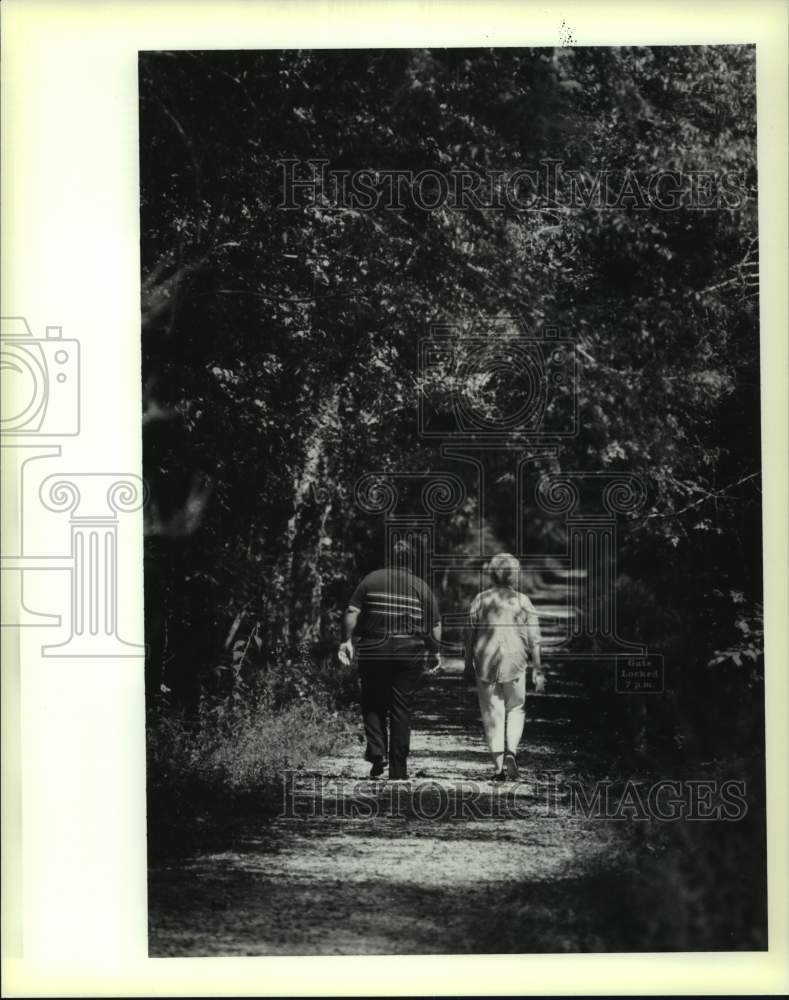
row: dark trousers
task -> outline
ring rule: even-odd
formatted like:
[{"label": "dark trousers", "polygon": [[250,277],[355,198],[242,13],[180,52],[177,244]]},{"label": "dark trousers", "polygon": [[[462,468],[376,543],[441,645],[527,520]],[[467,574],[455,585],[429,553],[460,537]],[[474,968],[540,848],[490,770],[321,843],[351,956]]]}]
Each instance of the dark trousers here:
[{"label": "dark trousers", "polygon": [[359,669],[361,684],[361,703],[367,743],[366,758],[371,761],[388,756],[390,780],[407,778],[407,759],[410,747],[411,713],[414,694],[418,686],[422,671],[424,653],[421,649],[416,653],[383,658],[359,656]]}]

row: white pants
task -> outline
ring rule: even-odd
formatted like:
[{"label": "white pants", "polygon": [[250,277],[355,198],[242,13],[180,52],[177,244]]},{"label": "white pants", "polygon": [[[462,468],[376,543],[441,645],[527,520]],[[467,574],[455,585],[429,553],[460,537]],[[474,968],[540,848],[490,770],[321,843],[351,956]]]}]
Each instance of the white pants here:
[{"label": "white pants", "polygon": [[501,754],[506,750],[515,753],[523,732],[525,721],[525,671],[514,680],[501,683],[488,683],[477,679],[477,688],[482,720],[490,753]]}]

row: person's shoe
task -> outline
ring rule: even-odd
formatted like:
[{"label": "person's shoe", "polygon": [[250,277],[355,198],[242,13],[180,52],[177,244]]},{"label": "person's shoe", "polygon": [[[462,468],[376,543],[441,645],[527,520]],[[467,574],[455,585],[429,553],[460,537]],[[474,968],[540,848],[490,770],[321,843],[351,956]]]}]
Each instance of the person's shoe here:
[{"label": "person's shoe", "polygon": [[380,778],[384,771],[385,765],[383,758],[377,758],[372,761],[372,765],[369,777],[372,779]]},{"label": "person's shoe", "polygon": [[495,783],[501,783],[507,781],[507,774],[504,770],[494,773],[492,780]]},{"label": "person's shoe", "polygon": [[506,772],[506,775],[509,780],[518,780],[519,776],[519,771],[516,758],[514,753],[509,751],[505,754],[504,761],[504,768]]}]

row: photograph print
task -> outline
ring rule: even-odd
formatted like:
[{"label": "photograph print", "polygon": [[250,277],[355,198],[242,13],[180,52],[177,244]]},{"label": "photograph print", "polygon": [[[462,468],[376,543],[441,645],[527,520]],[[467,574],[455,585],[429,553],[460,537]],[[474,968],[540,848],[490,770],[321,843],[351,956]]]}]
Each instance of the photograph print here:
[{"label": "photograph print", "polygon": [[585,47],[493,48],[147,51],[139,52],[143,459],[149,500],[144,511],[149,955],[165,956],[383,955],[764,951],[768,946],[755,47],[750,45]]}]

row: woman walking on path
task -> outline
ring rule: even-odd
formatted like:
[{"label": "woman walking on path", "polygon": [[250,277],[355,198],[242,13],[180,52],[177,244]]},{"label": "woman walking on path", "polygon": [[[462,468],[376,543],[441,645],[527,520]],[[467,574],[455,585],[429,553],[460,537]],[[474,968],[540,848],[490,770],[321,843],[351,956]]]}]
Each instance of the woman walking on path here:
[{"label": "woman walking on path", "polygon": [[525,723],[525,690],[526,668],[531,660],[538,691],[544,684],[540,653],[540,631],[537,613],[530,599],[517,589],[521,566],[515,556],[501,553],[492,559],[488,569],[494,586],[477,595],[471,605],[465,644],[465,667],[467,680],[475,680],[488,747],[494,763],[494,782],[518,779],[517,751]]}]

